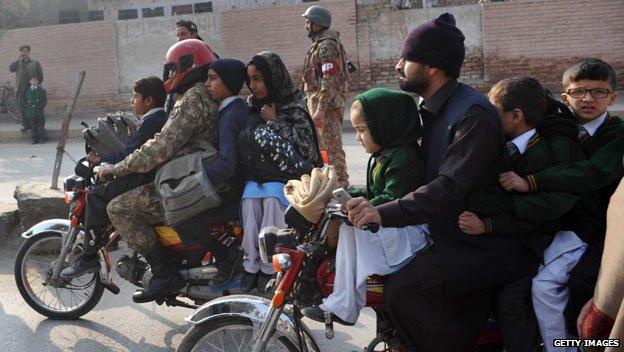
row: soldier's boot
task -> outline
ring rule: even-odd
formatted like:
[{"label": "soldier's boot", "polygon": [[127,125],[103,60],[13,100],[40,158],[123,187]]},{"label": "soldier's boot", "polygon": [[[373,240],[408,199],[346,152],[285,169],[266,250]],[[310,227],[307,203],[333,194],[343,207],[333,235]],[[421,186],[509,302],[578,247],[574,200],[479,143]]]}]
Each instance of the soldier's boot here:
[{"label": "soldier's boot", "polygon": [[137,303],[144,303],[167,297],[174,294],[181,289],[185,287],[186,283],[181,276],[176,265],[170,257],[162,245],[158,245],[154,248],[147,249],[142,255],[150,265],[153,276],[149,281],[148,287],[142,290],[136,291],[133,295],[133,301]]}]

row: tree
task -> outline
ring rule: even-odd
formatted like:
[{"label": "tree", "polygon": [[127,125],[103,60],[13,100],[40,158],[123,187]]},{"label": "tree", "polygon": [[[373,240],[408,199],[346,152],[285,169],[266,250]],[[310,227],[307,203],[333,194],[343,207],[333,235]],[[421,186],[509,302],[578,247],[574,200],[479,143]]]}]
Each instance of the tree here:
[{"label": "tree", "polygon": [[0,0],[0,29],[10,29],[30,26],[35,22],[32,16],[30,16],[32,7],[32,0]]}]

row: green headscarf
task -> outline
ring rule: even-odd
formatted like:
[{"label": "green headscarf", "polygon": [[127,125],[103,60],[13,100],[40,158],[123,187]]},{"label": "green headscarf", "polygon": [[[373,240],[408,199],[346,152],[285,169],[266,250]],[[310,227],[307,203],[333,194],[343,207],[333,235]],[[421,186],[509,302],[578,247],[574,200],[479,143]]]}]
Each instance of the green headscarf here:
[{"label": "green headscarf", "polygon": [[363,117],[374,141],[383,149],[393,148],[403,145],[415,143],[421,135],[421,129],[420,118],[414,98],[410,95],[399,91],[383,88],[374,88],[358,95],[354,98],[361,103],[362,107]]}]

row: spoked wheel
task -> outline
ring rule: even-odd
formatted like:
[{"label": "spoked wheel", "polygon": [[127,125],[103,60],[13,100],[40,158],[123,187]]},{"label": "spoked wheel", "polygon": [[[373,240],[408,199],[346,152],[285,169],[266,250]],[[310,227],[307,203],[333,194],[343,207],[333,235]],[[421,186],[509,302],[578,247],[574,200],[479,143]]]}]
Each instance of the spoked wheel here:
[{"label": "spoked wheel", "polygon": [[11,91],[7,92],[7,94],[5,100],[5,104],[4,109],[5,107],[6,111],[11,118],[18,123],[21,122],[21,114],[19,109],[19,105],[16,94],[11,90]]},{"label": "spoked wheel", "polygon": [[[248,319],[241,317],[221,317],[210,320],[203,324],[193,326],[185,335],[177,351],[178,352],[251,352],[254,341],[253,339],[254,333],[252,322]],[[285,337],[280,337],[270,342],[266,349],[267,352],[297,352],[300,350],[295,346]]]},{"label": "spoked wheel", "polygon": [[72,279],[60,279],[56,282],[52,282],[51,277],[53,269],[61,252],[62,238],[60,234],[51,232],[34,235],[25,241],[19,249],[16,259],[14,273],[16,284],[22,297],[37,312],[52,319],[75,319],[87,313],[97,305],[103,293],[104,287],[100,279],[99,272],[88,274]]}]

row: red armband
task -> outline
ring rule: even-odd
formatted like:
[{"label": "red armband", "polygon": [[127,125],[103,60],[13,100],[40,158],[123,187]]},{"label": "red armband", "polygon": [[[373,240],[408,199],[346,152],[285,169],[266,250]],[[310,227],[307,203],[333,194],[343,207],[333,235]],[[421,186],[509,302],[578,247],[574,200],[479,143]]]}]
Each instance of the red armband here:
[{"label": "red armband", "polygon": [[329,61],[327,62],[323,62],[321,67],[323,75],[337,75],[339,72],[339,67],[336,61]]}]

